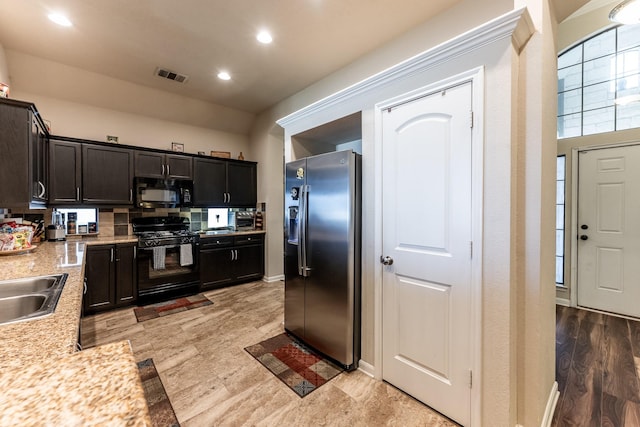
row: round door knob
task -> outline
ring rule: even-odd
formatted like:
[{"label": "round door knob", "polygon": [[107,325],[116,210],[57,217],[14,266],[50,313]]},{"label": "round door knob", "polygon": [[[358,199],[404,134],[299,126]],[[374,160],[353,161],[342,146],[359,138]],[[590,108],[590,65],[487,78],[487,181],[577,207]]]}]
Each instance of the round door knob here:
[{"label": "round door knob", "polygon": [[588,225],[584,224],[582,226],[581,224],[581,229],[585,230],[589,228]]},{"label": "round door knob", "polygon": [[380,258],[380,262],[385,265],[391,265],[393,264],[393,260],[390,256],[386,256],[386,257],[381,256]]},{"label": "round door knob", "polygon": [[588,240],[588,236],[586,235],[581,235],[580,238],[582,240]]}]

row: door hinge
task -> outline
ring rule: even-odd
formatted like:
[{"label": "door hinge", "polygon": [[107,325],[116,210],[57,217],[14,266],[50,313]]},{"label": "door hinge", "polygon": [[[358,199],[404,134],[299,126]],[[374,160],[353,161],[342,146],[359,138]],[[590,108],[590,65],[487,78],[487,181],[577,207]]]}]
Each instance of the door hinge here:
[{"label": "door hinge", "polygon": [[472,260],[473,256],[473,241],[470,241],[470,257]]},{"label": "door hinge", "polygon": [[469,388],[472,388],[473,384],[473,374],[471,368],[469,371]]},{"label": "door hinge", "polygon": [[474,126],[474,112],[472,111],[470,111],[470,128],[473,128]]}]

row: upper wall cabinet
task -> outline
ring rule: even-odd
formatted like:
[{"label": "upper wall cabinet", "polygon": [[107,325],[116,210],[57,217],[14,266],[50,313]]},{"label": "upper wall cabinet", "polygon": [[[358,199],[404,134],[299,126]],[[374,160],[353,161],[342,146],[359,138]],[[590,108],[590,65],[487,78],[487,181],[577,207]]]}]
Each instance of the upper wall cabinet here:
[{"label": "upper wall cabinet", "polygon": [[48,197],[47,174],[47,154],[48,134],[38,112],[33,104],[13,100],[3,99],[0,103],[0,152],[4,154],[0,156],[0,201],[3,207],[21,207],[44,208]]},{"label": "upper wall cabinet", "polygon": [[81,160],[82,152],[82,144],[73,142],[61,141],[51,137],[49,144],[49,181],[50,185],[49,204],[54,205],[72,204],[76,205],[82,202],[81,194],[82,184],[82,164]]},{"label": "upper wall cabinet", "polygon": [[130,205],[133,203],[133,150],[116,147],[90,144],[82,144],[83,154],[82,158],[83,176],[82,194],[83,204]]},{"label": "upper wall cabinet", "polygon": [[257,200],[257,164],[253,162],[240,162],[225,160],[194,158],[194,205],[205,207],[255,207]]},{"label": "upper wall cabinet", "polygon": [[135,176],[138,177],[182,179],[193,179],[192,158],[189,156],[158,153],[150,151],[135,150]]}]

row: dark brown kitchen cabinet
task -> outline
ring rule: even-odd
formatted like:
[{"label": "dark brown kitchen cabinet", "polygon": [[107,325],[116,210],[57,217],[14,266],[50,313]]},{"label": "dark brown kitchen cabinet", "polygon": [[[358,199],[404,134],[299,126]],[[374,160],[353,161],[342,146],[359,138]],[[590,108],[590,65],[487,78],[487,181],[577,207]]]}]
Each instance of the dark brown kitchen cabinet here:
[{"label": "dark brown kitchen cabinet", "polygon": [[88,314],[111,309],[122,306],[133,304],[137,298],[136,243],[121,243],[123,244],[91,245],[86,246],[85,277],[85,293],[83,301],[84,313]]},{"label": "dark brown kitchen cabinet", "polygon": [[131,205],[133,201],[133,150],[94,144],[82,144],[82,199],[84,204],[92,205],[96,204],[111,205]]},{"label": "dark brown kitchen cabinet", "polygon": [[82,180],[81,144],[77,143],[57,140],[52,138],[49,143],[49,181],[50,185],[49,200],[49,205],[59,205],[70,204],[77,205],[82,202],[81,194]]},{"label": "dark brown kitchen cabinet", "polygon": [[202,238],[200,244],[200,265],[201,289],[212,289],[262,278],[264,271],[264,249],[263,234],[246,234],[248,235],[214,237]]},{"label": "dark brown kitchen cabinet", "polygon": [[252,162],[233,161],[195,158],[194,163],[194,205],[205,207],[255,207],[257,200],[257,183],[256,176],[257,164]]},{"label": "dark brown kitchen cabinet", "polygon": [[0,99],[0,154],[0,184],[0,199],[5,207],[20,207],[45,208],[48,197],[47,154],[48,133],[34,105],[30,103],[6,99]]},{"label": "dark brown kitchen cabinet", "polygon": [[158,153],[150,151],[135,150],[135,176],[140,177],[178,179],[193,179],[193,175],[192,158],[189,156]]}]

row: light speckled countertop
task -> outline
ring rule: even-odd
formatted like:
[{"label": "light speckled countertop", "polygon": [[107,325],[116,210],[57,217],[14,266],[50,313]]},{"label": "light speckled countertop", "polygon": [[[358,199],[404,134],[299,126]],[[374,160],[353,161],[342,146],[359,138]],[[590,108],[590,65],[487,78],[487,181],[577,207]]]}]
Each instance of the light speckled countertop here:
[{"label": "light speckled countertop", "polygon": [[137,369],[129,343],[124,341],[76,353],[83,289],[84,252],[86,244],[102,244],[132,242],[138,241],[135,236],[121,237],[100,237],[62,242],[42,242],[33,252],[0,257],[0,280],[42,275],[67,273],[68,277],[54,313],[45,317],[0,326],[0,425],[150,425],[148,411]]}]

